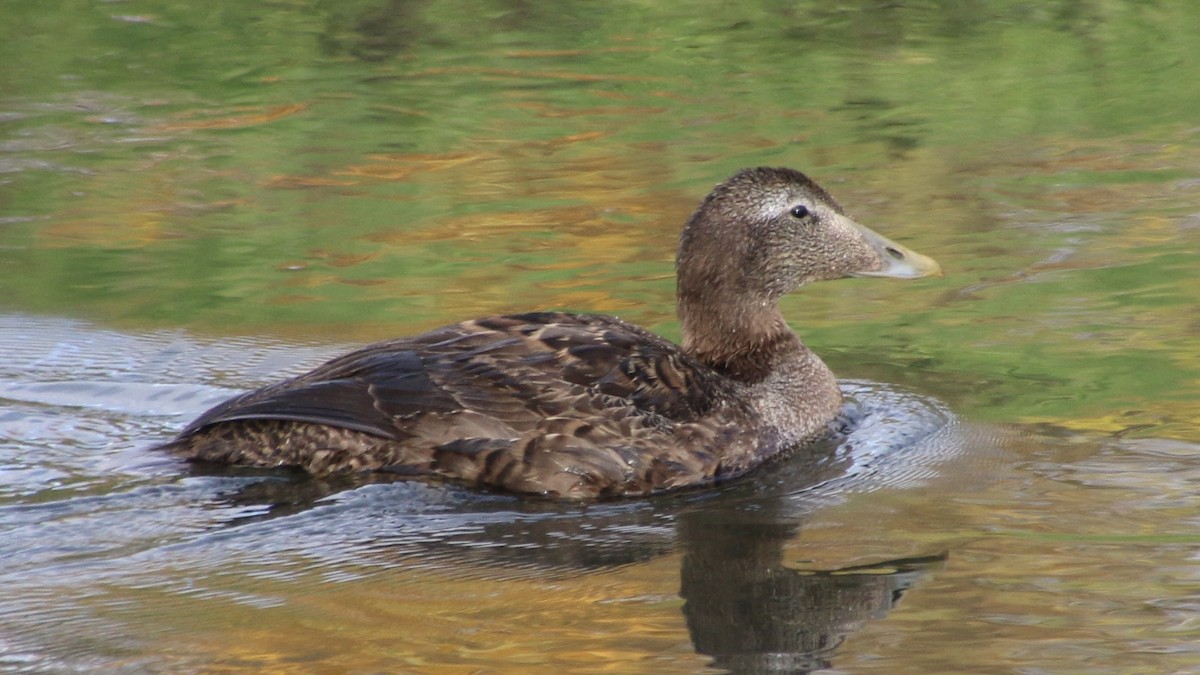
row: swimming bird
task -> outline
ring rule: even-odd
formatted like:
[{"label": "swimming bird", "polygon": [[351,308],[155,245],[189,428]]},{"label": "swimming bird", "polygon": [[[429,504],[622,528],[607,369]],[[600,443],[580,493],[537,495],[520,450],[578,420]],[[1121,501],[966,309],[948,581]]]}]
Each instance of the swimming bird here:
[{"label": "swimming bird", "polygon": [[410,337],[375,343],[332,360],[303,375],[238,396],[206,411],[163,448],[195,461],[268,467],[295,467],[317,475],[380,470],[414,476],[439,476],[481,488],[565,500],[586,500],[638,495],[729,480],[828,433],[843,404],[836,377],[787,324],[777,304],[782,296],[809,282],[847,277],[915,278],[941,273],[937,263],[854,222],[826,191],[801,172],[780,168],[745,168],[714,188],[689,218],[680,237],[676,260],[677,306],[682,346],[613,316],[541,312],[469,320]]}]

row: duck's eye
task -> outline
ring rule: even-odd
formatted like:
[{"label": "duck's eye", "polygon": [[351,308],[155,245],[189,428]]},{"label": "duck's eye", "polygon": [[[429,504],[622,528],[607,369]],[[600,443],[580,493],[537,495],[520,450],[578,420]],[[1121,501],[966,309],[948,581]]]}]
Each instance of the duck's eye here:
[{"label": "duck's eye", "polygon": [[802,219],[808,216],[810,213],[809,209],[804,205],[795,205],[790,211],[791,216],[798,219]]}]

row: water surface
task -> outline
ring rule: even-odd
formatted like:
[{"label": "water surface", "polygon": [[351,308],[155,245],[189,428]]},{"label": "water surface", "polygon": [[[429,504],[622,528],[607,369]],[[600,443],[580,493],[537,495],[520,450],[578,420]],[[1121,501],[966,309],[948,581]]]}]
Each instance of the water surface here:
[{"label": "water surface", "polygon": [[[0,25],[0,578],[0,667],[10,670],[544,672],[799,672],[825,667],[854,672],[1180,672],[1200,668],[1197,551],[1200,544],[1200,266],[1200,94],[1198,6],[1191,2],[773,3],[694,5],[371,2],[173,5],[133,0],[109,4],[9,2]],[[538,308],[613,313],[674,337],[672,253],[679,226],[709,187],[742,166],[787,165],[812,173],[861,221],[942,262],[946,277],[904,284],[862,279],[811,286],[786,299],[784,312],[868,414],[854,442],[808,454],[714,491],[586,507],[535,503],[426,483],[312,480],[269,472],[202,473],[149,449],[222,397],[298,372],[363,341],[416,332],[462,318]]]}]

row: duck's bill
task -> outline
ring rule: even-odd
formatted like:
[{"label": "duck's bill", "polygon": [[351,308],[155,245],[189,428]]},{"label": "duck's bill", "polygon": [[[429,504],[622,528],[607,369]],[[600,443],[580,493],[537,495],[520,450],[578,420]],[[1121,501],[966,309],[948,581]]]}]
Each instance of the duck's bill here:
[{"label": "duck's bill", "polygon": [[941,266],[931,258],[911,250],[857,223],[853,223],[881,260],[882,267],[878,269],[854,272],[851,276],[858,277],[884,277],[910,279],[932,276],[942,276]]}]

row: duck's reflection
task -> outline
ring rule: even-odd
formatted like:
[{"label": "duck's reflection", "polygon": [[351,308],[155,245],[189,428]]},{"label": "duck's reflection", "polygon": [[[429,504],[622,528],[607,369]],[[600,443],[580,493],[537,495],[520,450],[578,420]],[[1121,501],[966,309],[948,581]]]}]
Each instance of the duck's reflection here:
[{"label": "duck's reflection", "polygon": [[882,618],[927,569],[945,559],[941,556],[905,559],[834,570],[813,571],[793,569],[783,563],[784,546],[797,535],[797,526],[778,522],[738,520],[715,521],[686,516],[679,521],[683,553],[680,593],[685,602],[683,610],[695,649],[714,658],[714,664],[738,673],[803,673],[830,667],[833,654],[847,636],[863,627],[869,620]]},{"label": "duck's reflection", "polygon": [[[794,494],[762,494],[761,485],[748,484],[689,497],[623,502],[587,508],[468,495],[447,512],[445,502],[428,512],[406,511],[391,532],[381,532],[371,545],[369,555],[388,557],[388,566],[402,566],[425,560],[449,561],[470,573],[491,576],[568,575],[638,563],[675,551],[681,551],[680,589],[684,618],[696,651],[712,657],[716,666],[740,673],[801,673],[830,666],[839,644],[869,621],[882,618],[906,590],[943,557],[912,558],[834,570],[802,570],[785,565],[785,550],[796,548],[804,512],[810,509]],[[309,509],[331,494],[355,487],[344,480],[322,481],[299,474],[287,478],[275,477],[247,484],[227,495],[243,514],[248,503],[262,506],[249,521],[273,520]],[[395,508],[397,490],[412,489],[396,484],[395,490],[376,485],[379,500],[358,507],[380,513],[384,498]],[[809,464],[803,473],[818,477],[822,474]]]}]

